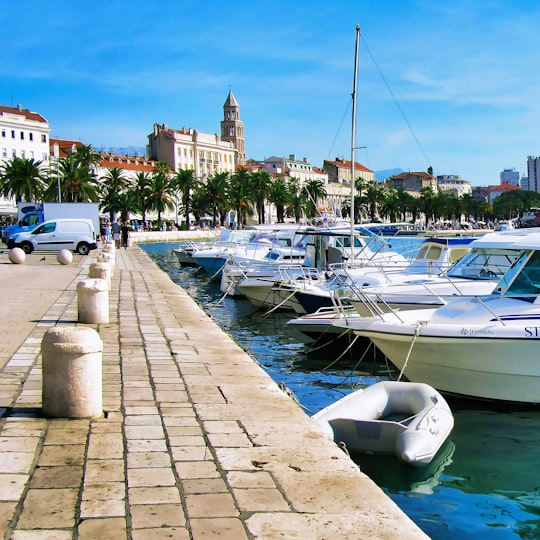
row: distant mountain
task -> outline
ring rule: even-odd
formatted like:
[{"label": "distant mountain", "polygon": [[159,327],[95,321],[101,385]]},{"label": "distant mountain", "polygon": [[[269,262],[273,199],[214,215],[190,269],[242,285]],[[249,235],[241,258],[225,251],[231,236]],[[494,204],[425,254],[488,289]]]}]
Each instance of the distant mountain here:
[{"label": "distant mountain", "polygon": [[141,147],[129,146],[127,147],[102,147],[100,148],[94,147],[99,151],[110,153],[120,156],[125,155],[133,156],[144,157],[146,153],[146,147]]},{"label": "distant mountain", "polygon": [[374,176],[376,181],[382,181],[390,177],[391,176],[404,172],[403,169],[399,168],[395,168],[391,169],[388,169],[376,171],[374,171]]}]

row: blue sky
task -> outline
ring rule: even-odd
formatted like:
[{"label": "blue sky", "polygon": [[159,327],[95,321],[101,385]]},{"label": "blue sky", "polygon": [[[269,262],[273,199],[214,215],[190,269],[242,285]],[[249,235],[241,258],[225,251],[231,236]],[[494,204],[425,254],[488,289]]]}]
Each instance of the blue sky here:
[{"label": "blue sky", "polygon": [[525,174],[527,155],[540,155],[540,31],[540,2],[521,0],[433,1],[415,0],[274,1],[238,0],[233,2],[184,0],[83,2],[76,0],[62,7],[37,0],[5,1],[0,14],[3,42],[0,66],[0,105],[21,105],[46,117],[54,137],[78,140],[99,147],[144,147],[155,121],[174,128],[191,127],[206,133],[219,133],[224,104],[230,86],[239,103],[245,130],[247,156],[256,159],[293,154],[321,167],[324,159],[350,158],[351,98],[356,23],[361,26],[357,111],[357,145],[367,147],[356,152],[357,160],[374,170],[397,168],[424,172],[431,164],[435,174],[456,174],[476,185],[498,184],[500,171],[508,167]]}]

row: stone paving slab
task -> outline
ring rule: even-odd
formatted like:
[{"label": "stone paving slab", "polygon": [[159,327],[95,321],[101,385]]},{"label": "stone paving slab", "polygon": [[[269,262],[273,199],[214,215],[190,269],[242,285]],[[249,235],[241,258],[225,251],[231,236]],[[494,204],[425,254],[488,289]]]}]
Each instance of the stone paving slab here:
[{"label": "stone paving slab", "polygon": [[409,518],[335,445],[321,434],[299,406],[278,388],[266,372],[208,317],[185,292],[168,278],[139,247],[117,251],[109,299],[110,322],[93,326],[103,340],[103,417],[90,419],[44,419],[41,409],[41,342],[46,331],[56,325],[78,325],[76,284],[87,277],[96,252],[87,257],[76,256],[69,267],[58,264],[54,255],[29,256],[23,265],[10,265],[6,252],[0,254],[0,276],[4,330],[0,356],[0,530],[5,538],[16,540],[43,539],[241,539],[427,538]]}]

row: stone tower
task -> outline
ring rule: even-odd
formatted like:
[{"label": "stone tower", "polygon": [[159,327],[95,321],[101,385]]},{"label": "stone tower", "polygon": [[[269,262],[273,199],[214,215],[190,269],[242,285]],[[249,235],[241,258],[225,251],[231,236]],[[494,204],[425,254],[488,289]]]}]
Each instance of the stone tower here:
[{"label": "stone tower", "polygon": [[237,165],[244,165],[246,160],[245,149],[244,130],[243,123],[240,119],[240,108],[231,90],[223,106],[224,112],[224,119],[221,123],[221,139],[224,141],[228,141],[233,143],[237,151]]}]

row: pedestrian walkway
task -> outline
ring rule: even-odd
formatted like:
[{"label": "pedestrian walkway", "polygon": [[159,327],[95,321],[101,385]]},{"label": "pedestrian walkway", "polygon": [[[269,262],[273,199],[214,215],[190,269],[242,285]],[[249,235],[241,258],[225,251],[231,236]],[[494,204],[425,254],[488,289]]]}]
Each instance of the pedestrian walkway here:
[{"label": "pedestrian walkway", "polygon": [[76,283],[86,278],[96,253],[84,258],[76,255],[70,267],[57,264],[54,253],[43,258],[33,253],[22,266],[10,264],[5,253],[0,255],[3,325],[0,367],[0,526],[5,538],[16,540],[53,539],[254,539],[320,539],[427,538],[406,515],[332,442],[323,437],[295,401],[282,392],[258,364],[238,346],[138,247],[116,251],[116,265],[109,294],[110,324],[93,325],[103,341],[103,417],[94,419],[45,419],[41,411],[41,342],[46,331],[56,325],[77,325]]}]

